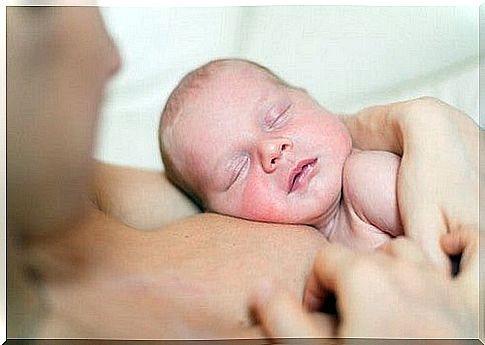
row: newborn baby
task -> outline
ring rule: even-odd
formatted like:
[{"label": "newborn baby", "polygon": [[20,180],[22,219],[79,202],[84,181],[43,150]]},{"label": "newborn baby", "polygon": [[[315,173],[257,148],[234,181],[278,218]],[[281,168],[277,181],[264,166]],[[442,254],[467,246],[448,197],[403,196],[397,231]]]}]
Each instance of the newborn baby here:
[{"label": "newborn baby", "polygon": [[400,158],[392,153],[376,151],[359,151],[352,148],[352,140],[346,128],[339,118],[318,104],[305,90],[289,85],[265,67],[246,60],[227,59],[210,62],[185,76],[170,96],[163,112],[160,127],[160,145],[167,176],[205,210],[257,221],[309,225],[315,227],[331,242],[339,242],[358,250],[372,250],[389,239],[403,233],[397,205],[396,184]]}]

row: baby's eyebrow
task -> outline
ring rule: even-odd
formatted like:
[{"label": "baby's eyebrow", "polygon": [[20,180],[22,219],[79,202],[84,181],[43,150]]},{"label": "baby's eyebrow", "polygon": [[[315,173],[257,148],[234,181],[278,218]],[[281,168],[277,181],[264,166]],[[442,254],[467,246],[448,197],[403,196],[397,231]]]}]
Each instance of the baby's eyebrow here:
[{"label": "baby's eyebrow", "polygon": [[256,99],[254,109],[255,113],[258,114],[266,110],[264,109],[268,108],[268,103],[270,103],[269,91],[267,90],[266,90],[262,92],[260,96]]},{"label": "baby's eyebrow", "polygon": [[269,116],[272,111],[272,110],[279,101],[279,98],[275,97],[266,97],[257,105],[257,109],[255,111],[256,116],[254,118],[255,122],[256,121],[259,128],[263,127],[264,129],[265,125],[265,119]]}]

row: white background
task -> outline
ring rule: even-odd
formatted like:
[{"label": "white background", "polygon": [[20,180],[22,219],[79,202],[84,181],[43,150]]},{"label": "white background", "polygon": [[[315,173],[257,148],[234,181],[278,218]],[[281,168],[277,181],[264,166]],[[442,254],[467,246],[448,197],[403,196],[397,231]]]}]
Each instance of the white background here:
[{"label": "white background", "polygon": [[96,158],[112,163],[161,170],[157,133],[160,112],[169,93],[183,75],[194,68],[214,58],[227,57],[242,57],[256,61],[270,68],[290,83],[306,88],[321,104],[336,112],[354,112],[365,106],[427,95],[441,98],[478,119],[478,7],[442,7],[265,6],[255,7],[158,8],[152,7],[135,8],[131,7],[105,8],[102,11],[108,26],[121,51],[123,64],[121,72],[110,85],[101,120],[98,143],[95,154]]}]

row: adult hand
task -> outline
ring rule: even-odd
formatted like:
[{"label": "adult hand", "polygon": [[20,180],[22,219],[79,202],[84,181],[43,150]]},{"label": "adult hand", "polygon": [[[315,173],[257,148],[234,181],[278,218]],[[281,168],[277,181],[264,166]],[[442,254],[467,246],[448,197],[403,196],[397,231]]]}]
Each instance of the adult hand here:
[{"label": "adult hand", "polygon": [[439,239],[442,234],[455,231],[465,226],[478,229],[478,194],[479,190],[478,149],[479,130],[475,123],[464,113],[441,101],[431,98],[420,98],[414,100],[364,109],[354,116],[342,117],[352,135],[355,147],[365,150],[387,150],[402,156],[397,185],[398,202],[405,233],[418,241],[428,256],[441,267],[449,269],[449,262],[441,250]]},{"label": "adult hand", "polygon": [[[446,234],[441,237],[441,245],[445,253],[449,255],[456,255],[461,254],[460,271],[456,278],[452,282],[461,293],[461,301],[478,319],[479,307],[479,293],[480,289],[479,284],[480,280],[479,273],[479,239],[485,242],[484,234],[471,227],[464,227],[456,231]],[[482,313],[484,309],[482,306]],[[477,318],[475,321],[478,322]]]},{"label": "adult hand", "polygon": [[[463,252],[464,265],[457,281],[446,277],[431,263],[420,248],[412,240],[402,237],[389,242],[381,250],[368,255],[356,253],[336,244],[326,245],[318,254],[311,274],[306,287],[303,306],[286,292],[280,289],[273,292],[271,286],[265,286],[256,294],[254,306],[257,315],[268,337],[381,337],[456,338],[477,336],[477,308],[478,300],[474,300],[473,294],[477,292],[478,279],[477,272],[478,261],[476,231],[462,231],[448,235],[442,240],[443,248],[448,255]],[[337,297],[338,318],[317,312],[325,298],[332,293]],[[470,308],[469,303],[473,304],[476,308]],[[474,287],[466,287],[467,283]]]}]

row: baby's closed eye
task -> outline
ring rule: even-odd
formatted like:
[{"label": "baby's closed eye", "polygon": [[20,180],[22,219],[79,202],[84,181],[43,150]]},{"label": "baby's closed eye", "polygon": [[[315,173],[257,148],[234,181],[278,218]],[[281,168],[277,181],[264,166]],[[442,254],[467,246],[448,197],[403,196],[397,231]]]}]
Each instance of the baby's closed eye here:
[{"label": "baby's closed eye", "polygon": [[231,163],[231,167],[229,171],[229,177],[230,177],[228,185],[226,190],[232,187],[239,179],[243,177],[249,166],[249,163],[250,159],[249,155],[244,154],[244,155],[236,157]]},{"label": "baby's closed eye", "polygon": [[293,105],[290,103],[284,103],[284,104],[273,107],[270,110],[264,117],[263,125],[266,130],[270,130],[279,129],[283,127],[287,122],[289,118],[290,114],[290,109]]}]

